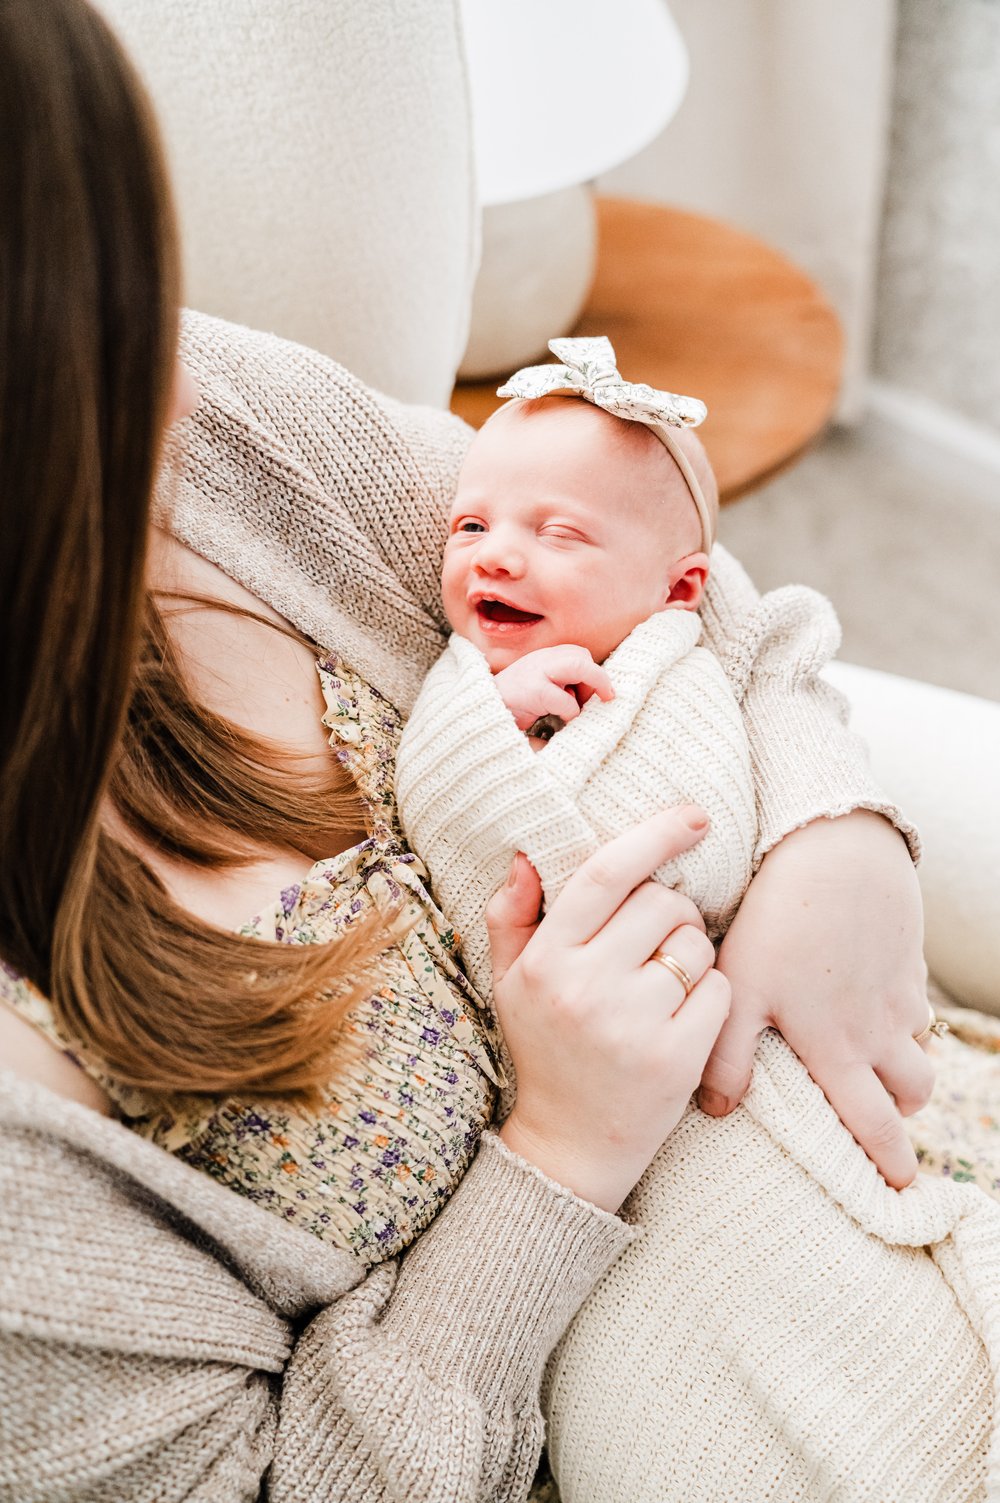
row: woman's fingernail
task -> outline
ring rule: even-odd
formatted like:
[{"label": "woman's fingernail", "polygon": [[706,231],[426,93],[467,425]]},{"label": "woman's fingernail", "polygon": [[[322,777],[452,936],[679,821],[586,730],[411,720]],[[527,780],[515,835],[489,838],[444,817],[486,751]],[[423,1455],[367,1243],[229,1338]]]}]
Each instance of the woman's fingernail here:
[{"label": "woman's fingernail", "polygon": [[701,1110],[708,1115],[718,1116],[724,1115],[727,1107],[726,1099],[719,1091],[709,1088],[702,1088],[698,1095],[698,1104]]},{"label": "woman's fingernail", "polygon": [[520,859],[520,853],[516,853],[510,868],[506,885],[509,887],[516,885]]},{"label": "woman's fingernail", "polygon": [[684,813],[684,820],[692,830],[697,831],[703,830],[708,826],[709,822],[707,814],[701,809],[696,806],[691,806]]}]

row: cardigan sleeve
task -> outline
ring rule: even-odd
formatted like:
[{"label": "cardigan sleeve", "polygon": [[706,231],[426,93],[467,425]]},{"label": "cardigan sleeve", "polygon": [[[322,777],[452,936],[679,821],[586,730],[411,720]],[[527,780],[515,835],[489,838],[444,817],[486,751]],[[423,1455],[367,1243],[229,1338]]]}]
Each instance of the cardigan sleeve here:
[{"label": "cardigan sleeve", "polygon": [[304,1498],[349,1503],[358,1497],[384,1503],[524,1503],[537,1467],[544,1433],[539,1398],[543,1365],[585,1298],[635,1233],[620,1220],[580,1201],[508,1151],[497,1137],[487,1134],[472,1169],[438,1218],[396,1265],[378,1267],[357,1289],[316,1318],[300,1340],[288,1370],[271,1477],[271,1503],[297,1503]]},{"label": "cardigan sleeve", "polygon": [[848,728],[848,705],[843,695],[820,676],[840,645],[840,628],[831,604],[822,596],[807,587],[791,586],[760,595],[737,560],[718,544],[712,554],[712,571],[701,610],[704,643],[718,656],[740,703],[749,742],[757,804],[758,832],[754,868],[784,835],[816,819],[866,809],[881,813],[897,827],[916,861],[920,844],[915,829],[885,796],[872,778],[865,743]]},{"label": "cardigan sleeve", "polygon": [[584,1298],[635,1234],[622,1221],[570,1195],[488,1136],[452,1201],[399,1265],[387,1262],[366,1275],[349,1256],[291,1228],[112,1122],[7,1076],[0,1083],[0,1496],[31,1503],[52,1499],[224,1503],[259,1497],[289,1503],[524,1503],[537,1462],[542,1432],[538,1395],[542,1365]]},{"label": "cardigan sleeve", "polygon": [[200,314],[185,314],[181,350],[200,392],[194,414],[172,433],[157,487],[154,518],[324,647],[337,649],[357,671],[405,712],[416,697],[422,679],[446,644],[446,624],[440,597],[440,574],[450,506],[471,430],[449,412],[398,403],[371,390],[331,359],[302,346]]}]

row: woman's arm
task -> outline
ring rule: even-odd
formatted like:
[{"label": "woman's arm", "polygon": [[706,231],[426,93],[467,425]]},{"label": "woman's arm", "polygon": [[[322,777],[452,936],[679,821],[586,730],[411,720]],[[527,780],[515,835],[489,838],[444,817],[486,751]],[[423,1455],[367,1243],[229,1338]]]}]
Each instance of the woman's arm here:
[{"label": "woman's arm", "polygon": [[295,344],[197,314],[185,315],[181,354],[196,379],[201,399],[192,417],[175,430],[158,487],[157,521],[321,645],[334,647],[368,680],[406,711],[424,676],[444,646],[446,628],[440,602],[439,578],[447,515],[470,430],[450,413],[400,404],[378,395],[328,358]]},{"label": "woman's arm", "polygon": [[[0,1351],[0,1492],[30,1503],[60,1495],[113,1497],[120,1503],[155,1495],[165,1503],[200,1497],[223,1503],[257,1495],[264,1479],[273,1503],[524,1503],[542,1440],[539,1385],[543,1365],[577,1308],[634,1233],[612,1214],[678,1120],[726,1014],[729,993],[692,904],[647,879],[652,870],[701,838],[696,810],[648,820],[584,863],[539,925],[540,886],[523,859],[490,913],[497,958],[497,1002],[521,1082],[521,1098],[504,1131],[522,1150],[488,1137],[451,1202],[401,1261],[380,1266],[361,1281],[357,1262],[229,1191],[115,1123],[0,1071]],[[650,956],[664,942],[681,953],[694,984],[690,994]]]},{"label": "woman's arm", "polygon": [[[398,1267],[386,1263],[350,1290],[359,1268],[349,1257],[301,1234],[106,1120],[68,1112],[52,1098],[0,1075],[0,1384],[0,1495],[41,1503],[55,1495],[114,1498],[119,1503],[156,1496],[168,1503],[199,1497],[222,1503],[257,1495],[267,1474],[267,1497],[277,1503],[433,1503],[442,1500],[523,1500],[542,1444],[537,1390],[544,1360],[585,1296],[633,1235],[620,1220],[572,1197],[490,1139],[481,1149],[454,1200]],[[326,1305],[296,1340],[304,1313]]]},{"label": "woman's arm", "polygon": [[720,1116],[736,1107],[748,1085],[755,1047],[763,1028],[774,1025],[789,1040],[846,1123],[892,1185],[905,1186],[916,1174],[916,1160],[899,1119],[926,1102],[934,1073],[913,1037],[928,1019],[920,899],[911,857],[918,852],[915,831],[873,783],[863,743],[847,729],[845,700],[818,676],[839,645],[839,629],[829,603],[810,590],[790,588],[761,597],[733,557],[717,547],[703,614],[706,641],[719,657],[742,704],[754,771],[758,814],[757,872],[720,952],[720,966],[733,985],[733,1006],[704,1074],[699,1100],[704,1109]]},{"label": "woman's arm", "polygon": [[884,795],[871,776],[865,744],[849,728],[846,698],[819,675],[840,646],[840,628],[830,603],[812,589],[795,585],[760,595],[739,562],[719,544],[712,554],[712,570],[701,608],[704,641],[721,662],[740,703],[751,751],[758,817],[755,867],[786,834],[819,818],[833,818],[861,808],[882,813],[900,831],[915,860],[920,850],[916,832],[900,811]]},{"label": "woman's arm", "polygon": [[451,1202],[396,1267],[388,1264],[371,1273],[361,1286],[318,1316],[300,1340],[286,1374],[271,1476],[272,1503],[300,1503],[313,1498],[348,1503],[362,1499],[390,1503],[482,1503],[519,1503],[527,1496],[544,1436],[538,1394],[545,1361],[587,1295],[634,1234],[622,1222],[560,1189],[490,1134]]}]

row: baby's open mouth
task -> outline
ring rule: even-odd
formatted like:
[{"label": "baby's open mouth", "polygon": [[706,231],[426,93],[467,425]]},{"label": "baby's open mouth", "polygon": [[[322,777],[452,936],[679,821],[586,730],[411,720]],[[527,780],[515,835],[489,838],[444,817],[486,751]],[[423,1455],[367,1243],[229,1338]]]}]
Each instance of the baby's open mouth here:
[{"label": "baby's open mouth", "polygon": [[475,607],[481,621],[499,625],[523,625],[532,624],[542,619],[540,615],[525,611],[497,599],[481,599]]}]

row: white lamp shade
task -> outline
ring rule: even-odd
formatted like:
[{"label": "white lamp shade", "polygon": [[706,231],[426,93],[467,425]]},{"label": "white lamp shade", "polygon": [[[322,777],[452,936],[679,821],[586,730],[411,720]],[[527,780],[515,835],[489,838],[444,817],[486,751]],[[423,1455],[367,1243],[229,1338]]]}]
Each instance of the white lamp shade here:
[{"label": "white lamp shade", "polygon": [[664,0],[463,0],[463,22],[470,83],[479,201],[484,206],[520,201],[587,181],[635,154],[661,131],[677,110],[688,84],[687,50]]}]

